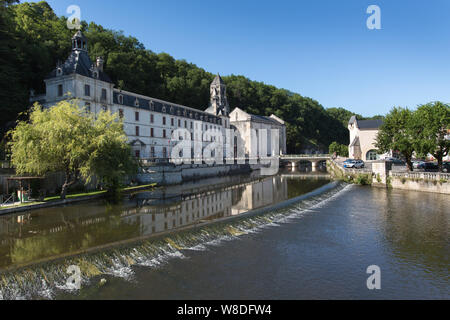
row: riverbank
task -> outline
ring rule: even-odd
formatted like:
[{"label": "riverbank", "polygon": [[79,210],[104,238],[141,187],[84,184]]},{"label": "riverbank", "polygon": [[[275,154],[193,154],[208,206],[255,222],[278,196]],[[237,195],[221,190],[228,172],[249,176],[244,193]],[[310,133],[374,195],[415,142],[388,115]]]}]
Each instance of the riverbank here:
[{"label": "riverbank", "polygon": [[371,163],[371,169],[352,169],[344,168],[334,160],[327,161],[327,169],[333,178],[347,182],[362,185],[369,185],[376,187],[406,190],[445,194],[450,194],[450,174],[437,172],[393,172],[391,163],[384,161],[375,161]]},{"label": "riverbank", "polygon": [[[61,206],[80,202],[85,201],[94,200],[102,198],[107,194],[106,190],[102,191],[97,191],[88,193],[78,194],[71,194],[67,195],[65,200],[60,200],[60,196],[49,197],[44,199],[44,201],[39,201],[27,203],[22,203],[15,205],[0,207],[0,215],[10,214],[46,208]],[[145,185],[129,187],[122,189],[121,192],[125,194],[142,190],[152,189],[158,185],[154,183]]]}]

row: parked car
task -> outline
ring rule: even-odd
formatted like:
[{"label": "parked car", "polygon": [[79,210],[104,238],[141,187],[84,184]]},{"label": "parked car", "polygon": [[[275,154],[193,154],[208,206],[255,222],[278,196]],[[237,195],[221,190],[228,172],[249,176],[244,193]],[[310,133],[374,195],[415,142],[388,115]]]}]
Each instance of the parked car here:
[{"label": "parked car", "polygon": [[443,165],[443,172],[450,173],[450,162],[444,162]]},{"label": "parked car", "polygon": [[392,162],[395,165],[404,165],[406,164],[405,161],[395,158],[391,157],[384,158],[386,159],[384,160],[388,161]]},{"label": "parked car", "polygon": [[420,169],[424,169],[426,171],[433,170],[437,170],[438,168],[438,167],[437,163],[431,162],[425,162],[418,167]]},{"label": "parked car", "polygon": [[361,160],[351,160],[353,161],[344,162],[344,168],[352,168],[359,169],[364,168],[365,163]]},{"label": "parked car", "polygon": [[413,168],[415,169],[419,169],[419,167],[425,163],[424,161],[413,161]]}]

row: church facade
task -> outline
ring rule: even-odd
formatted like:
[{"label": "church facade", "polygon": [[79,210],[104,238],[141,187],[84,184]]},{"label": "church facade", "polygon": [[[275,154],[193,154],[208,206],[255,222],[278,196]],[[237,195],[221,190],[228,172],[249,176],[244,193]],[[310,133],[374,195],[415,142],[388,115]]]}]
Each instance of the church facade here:
[{"label": "church facade", "polygon": [[[247,147],[251,145],[250,136],[247,129],[254,128],[277,129],[281,130],[279,142],[281,153],[286,153],[286,131],[284,121],[274,116],[268,117],[262,117],[247,115],[244,122],[244,112],[237,108],[231,113],[226,94],[226,85],[218,74],[210,85],[210,100],[209,107],[204,111],[127,91],[115,88],[113,83],[103,69],[104,61],[99,56],[93,64],[88,55],[88,41],[79,30],[72,39],[72,51],[65,63],[59,64],[45,80],[46,88],[46,93],[41,102],[45,107],[50,107],[63,100],[76,98],[85,110],[96,114],[102,111],[117,113],[124,123],[124,129],[134,154],[138,158],[156,162],[160,161],[165,162],[169,159],[173,148],[181,140],[189,140],[204,148],[209,144],[218,141],[225,141],[227,129],[235,130]],[[277,157],[270,144],[261,149],[269,150],[270,155]],[[236,157],[236,152],[227,153],[227,146],[223,144],[223,155],[232,154]],[[194,147],[190,154],[179,155],[185,158],[194,158]],[[252,152],[250,148],[246,147],[244,156],[249,157]],[[176,129],[178,136],[174,138],[172,134]]]}]

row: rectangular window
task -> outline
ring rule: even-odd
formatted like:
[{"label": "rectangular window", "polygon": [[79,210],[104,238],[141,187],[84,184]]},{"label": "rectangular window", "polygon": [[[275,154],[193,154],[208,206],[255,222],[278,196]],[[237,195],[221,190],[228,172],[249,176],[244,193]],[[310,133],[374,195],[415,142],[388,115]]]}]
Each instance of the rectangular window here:
[{"label": "rectangular window", "polygon": [[185,119],[184,123],[184,127],[187,128],[187,121]]},{"label": "rectangular window", "polygon": [[140,158],[140,150],[135,150],[135,156],[136,158]]},{"label": "rectangular window", "polygon": [[107,93],[106,89],[103,88],[102,91],[101,95],[101,99],[102,101],[106,101],[107,97]]},{"label": "rectangular window", "polygon": [[85,85],[85,96],[90,96],[90,85]]},{"label": "rectangular window", "polygon": [[162,119],[163,121],[163,125],[166,125],[166,117],[163,117]]},{"label": "rectangular window", "polygon": [[190,124],[190,128],[193,129],[193,122],[191,120]]},{"label": "rectangular window", "polygon": [[124,113],[123,109],[119,109],[119,116],[122,120],[124,117]]},{"label": "rectangular window", "polygon": [[150,136],[153,137],[154,137],[154,128],[151,128],[150,131]]},{"label": "rectangular window", "polygon": [[139,136],[140,134],[140,130],[139,126],[137,126],[135,127],[136,131],[136,136]]},{"label": "rectangular window", "polygon": [[61,84],[59,85],[58,86],[58,96],[61,97],[63,96],[63,85]]},{"label": "rectangular window", "polygon": [[163,129],[163,138],[166,138],[166,131],[167,130]]},{"label": "rectangular window", "polygon": [[175,119],[171,118],[171,126],[174,126],[174,120]]},{"label": "rectangular window", "polygon": [[139,112],[135,112],[135,121],[139,121]]},{"label": "rectangular window", "polygon": [[182,120],[178,119],[178,127],[181,127],[181,121]]},{"label": "rectangular window", "polygon": [[154,123],[154,116],[152,113],[150,116],[150,123]]},{"label": "rectangular window", "polygon": [[155,147],[151,147],[151,157],[154,158],[155,156]]}]

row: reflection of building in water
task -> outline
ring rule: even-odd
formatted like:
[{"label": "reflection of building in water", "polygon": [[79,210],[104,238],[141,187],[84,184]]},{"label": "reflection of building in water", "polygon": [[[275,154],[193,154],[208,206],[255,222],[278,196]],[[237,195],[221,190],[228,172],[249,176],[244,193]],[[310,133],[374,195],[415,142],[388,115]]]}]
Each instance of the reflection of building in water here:
[{"label": "reflection of building in water", "polygon": [[187,225],[199,223],[205,220],[212,220],[239,214],[250,210],[259,208],[273,204],[287,199],[287,179],[279,177],[272,177],[256,182],[236,185],[222,190],[208,192],[182,197],[182,201],[177,200],[165,205],[152,206],[144,204],[148,203],[148,199],[142,199],[138,200],[143,206],[126,211],[126,215],[129,222],[138,220],[141,226],[141,235],[147,235],[177,229]]},{"label": "reflection of building in water", "polygon": [[15,263],[25,263],[34,259],[48,258],[54,255],[80,250],[84,250],[126,241],[133,241],[150,235],[178,229],[191,225],[235,215],[276,203],[287,199],[287,179],[279,176],[256,181],[237,184],[221,189],[193,193],[188,195],[172,198],[164,202],[153,203],[149,193],[138,194],[137,201],[127,201],[123,204],[107,206],[95,202],[72,206],[35,211],[26,215],[0,217],[0,268]]},{"label": "reflection of building in water", "polygon": [[139,219],[141,226],[141,231],[142,235],[147,235],[166,231],[201,222],[203,220],[215,219],[225,217],[231,215],[232,193],[231,189],[226,189],[215,192],[211,192],[192,195],[183,198],[181,202],[169,204],[165,206],[146,206],[136,209],[132,209],[137,213],[128,217],[127,219]]},{"label": "reflection of building in water", "polygon": [[287,199],[287,181],[283,177],[277,176],[269,178],[257,183],[245,185],[242,189],[242,194],[240,198],[240,201],[235,204],[232,209],[232,215],[237,215],[253,209],[255,209],[270,205]]}]

